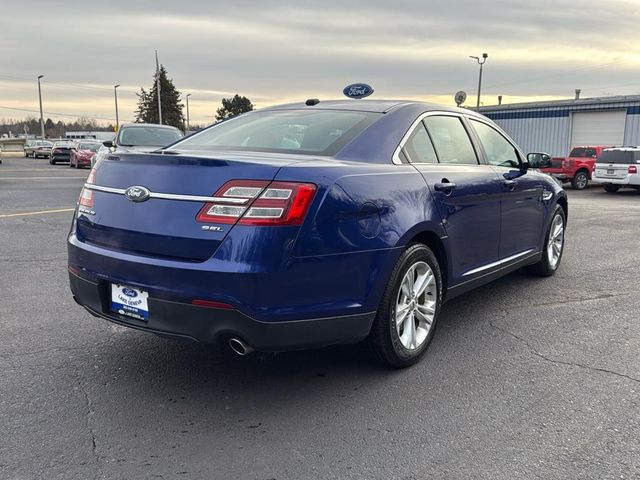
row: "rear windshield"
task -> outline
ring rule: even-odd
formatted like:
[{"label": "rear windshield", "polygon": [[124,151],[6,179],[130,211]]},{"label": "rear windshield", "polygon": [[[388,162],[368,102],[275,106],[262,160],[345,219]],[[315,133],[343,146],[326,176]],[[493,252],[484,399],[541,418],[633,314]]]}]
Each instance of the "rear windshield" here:
[{"label": "rear windshield", "polygon": [[614,150],[612,151],[604,151],[598,159],[598,163],[621,164],[627,164],[640,163],[640,150]]},{"label": "rear windshield", "polygon": [[595,158],[597,155],[596,150],[593,148],[578,147],[571,150],[569,157],[574,157]]},{"label": "rear windshield", "polygon": [[147,126],[134,126],[122,128],[119,132],[116,144],[123,146],[144,146],[163,147],[171,144],[182,138],[182,134],[177,130],[166,128]]},{"label": "rear windshield", "polygon": [[80,143],[78,148],[81,150],[88,150],[93,152],[97,152],[100,147],[101,144],[97,143]]},{"label": "rear windshield", "polygon": [[341,148],[379,118],[381,114],[369,112],[326,110],[280,110],[255,112],[222,122],[177,144],[172,148],[191,150],[225,149],[270,152],[293,152],[302,154],[333,155]]}]

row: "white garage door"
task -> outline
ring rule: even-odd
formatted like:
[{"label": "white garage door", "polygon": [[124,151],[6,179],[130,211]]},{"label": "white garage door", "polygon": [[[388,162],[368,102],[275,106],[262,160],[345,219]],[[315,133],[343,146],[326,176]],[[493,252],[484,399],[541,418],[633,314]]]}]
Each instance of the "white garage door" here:
[{"label": "white garage door", "polygon": [[602,145],[620,146],[624,144],[624,138],[626,115],[626,110],[617,110],[615,111],[585,112],[573,113],[572,120],[571,146]]}]

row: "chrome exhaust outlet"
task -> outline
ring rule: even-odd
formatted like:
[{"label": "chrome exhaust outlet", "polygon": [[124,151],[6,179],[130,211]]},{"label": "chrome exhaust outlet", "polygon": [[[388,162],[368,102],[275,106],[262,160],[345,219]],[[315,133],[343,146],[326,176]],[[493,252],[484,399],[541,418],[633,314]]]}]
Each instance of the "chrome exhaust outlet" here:
[{"label": "chrome exhaust outlet", "polygon": [[245,356],[250,354],[255,350],[245,343],[242,339],[236,337],[232,337],[234,338],[229,339],[228,344],[231,350],[235,353],[241,356]]}]

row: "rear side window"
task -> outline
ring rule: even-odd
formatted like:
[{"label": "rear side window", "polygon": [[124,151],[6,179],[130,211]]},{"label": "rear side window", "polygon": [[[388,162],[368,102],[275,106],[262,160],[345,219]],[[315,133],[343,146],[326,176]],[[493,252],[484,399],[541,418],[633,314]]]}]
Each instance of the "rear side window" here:
[{"label": "rear side window", "polygon": [[404,148],[406,155],[412,163],[438,163],[438,161],[435,150],[427,132],[422,124],[419,124],[415,129],[405,144]]},{"label": "rear side window", "polygon": [[425,119],[424,122],[432,139],[440,163],[457,164],[477,165],[478,161],[470,139],[460,119],[456,117],[444,116],[430,116]]},{"label": "rear side window", "polygon": [[621,164],[631,164],[640,163],[640,151],[634,150],[613,150],[611,151],[604,151],[598,159],[598,163]]},{"label": "rear side window", "polygon": [[487,124],[472,119],[468,119],[478,135],[484,148],[487,160],[490,165],[505,167],[518,167],[520,163],[518,154],[513,146],[503,135]]}]

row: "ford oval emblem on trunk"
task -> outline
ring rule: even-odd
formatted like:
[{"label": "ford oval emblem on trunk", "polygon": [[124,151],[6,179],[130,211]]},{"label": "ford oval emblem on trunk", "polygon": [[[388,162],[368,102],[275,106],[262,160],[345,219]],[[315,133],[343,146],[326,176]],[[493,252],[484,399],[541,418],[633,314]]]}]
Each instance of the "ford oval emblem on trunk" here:
[{"label": "ford oval emblem on trunk", "polygon": [[364,98],[370,95],[374,92],[374,89],[370,86],[366,84],[362,83],[355,84],[351,84],[344,88],[343,93],[346,96],[350,98],[359,99]]},{"label": "ford oval emblem on trunk", "polygon": [[127,188],[124,194],[127,199],[134,202],[141,202],[145,201],[150,198],[150,191],[146,188],[142,186],[132,186]]}]

